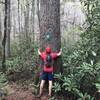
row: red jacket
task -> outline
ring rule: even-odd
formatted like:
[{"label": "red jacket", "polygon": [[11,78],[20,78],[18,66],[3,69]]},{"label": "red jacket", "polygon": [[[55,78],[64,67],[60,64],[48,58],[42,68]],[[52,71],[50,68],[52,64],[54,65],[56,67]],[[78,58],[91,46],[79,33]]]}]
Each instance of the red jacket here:
[{"label": "red jacket", "polygon": [[[53,72],[53,66],[49,67],[46,67],[44,64],[43,69],[43,71],[48,72]],[[42,52],[40,56],[43,61],[45,61],[47,56],[47,53],[46,52]],[[57,54],[58,53],[50,53],[51,56],[54,61],[58,56],[57,55]]]}]

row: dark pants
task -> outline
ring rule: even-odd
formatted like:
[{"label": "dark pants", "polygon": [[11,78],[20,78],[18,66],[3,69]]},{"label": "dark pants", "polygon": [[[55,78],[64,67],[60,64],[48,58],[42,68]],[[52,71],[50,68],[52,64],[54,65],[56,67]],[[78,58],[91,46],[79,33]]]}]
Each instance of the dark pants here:
[{"label": "dark pants", "polygon": [[41,76],[41,80],[53,80],[54,74],[53,76],[53,72],[45,72],[43,71]]}]

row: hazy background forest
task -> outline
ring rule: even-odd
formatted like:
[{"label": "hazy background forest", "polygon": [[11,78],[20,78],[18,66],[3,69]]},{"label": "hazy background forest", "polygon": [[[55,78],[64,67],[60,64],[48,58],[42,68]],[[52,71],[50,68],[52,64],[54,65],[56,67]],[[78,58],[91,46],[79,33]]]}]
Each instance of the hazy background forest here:
[{"label": "hazy background forest", "polygon": [[[27,39],[27,36],[31,37],[31,36],[35,39],[31,39],[37,41],[39,36],[39,26],[38,13],[39,7],[38,0],[10,0],[10,13],[9,17],[10,25],[9,24],[10,30],[10,40],[12,41],[14,40],[15,42],[18,38],[19,40],[19,33],[22,37],[26,37]],[[72,44],[76,42],[74,41],[77,41],[79,37],[79,35],[81,31],[82,30],[78,29],[84,27],[82,26],[85,21],[85,16],[82,6],[81,8],[81,3],[77,0],[69,1],[71,0],[67,1],[69,2],[61,0],[60,2],[61,2],[60,8],[61,10],[60,15],[61,13],[61,30],[62,38],[64,38],[68,44],[69,48],[71,45]],[[1,23],[0,27],[1,31],[1,35],[3,38],[4,24],[4,7],[3,0],[1,0],[0,13],[1,11],[0,16],[0,23]],[[9,48],[11,47],[6,47]],[[8,53],[7,55],[9,55]]]},{"label": "hazy background forest", "polygon": [[[47,0],[49,1],[43,0],[0,0],[0,99],[5,98],[5,100],[23,100],[19,98],[23,98],[25,100],[33,100],[34,94],[38,94],[39,80],[40,65],[40,60],[37,52],[38,48],[42,46],[44,43],[46,47],[46,42],[50,40],[51,46],[56,48],[57,51],[60,48],[62,48],[62,61],[61,65],[63,69],[62,75],[59,70],[58,73],[55,73],[55,77],[57,81],[54,82],[53,90],[54,94],[51,99],[54,100],[99,100],[100,98],[100,1],[98,0],[54,0],[56,2],[61,2],[59,7],[60,11],[60,19],[59,26],[55,27],[56,28],[60,26],[59,30],[54,30],[50,25],[50,30],[45,29],[47,33],[43,34],[45,31],[44,27],[45,23],[45,18],[49,16],[49,20],[55,25],[52,21],[52,16],[48,15],[52,13],[53,9],[49,8],[51,12],[43,19],[41,14],[43,13],[41,9],[43,9],[41,1],[45,1],[47,5],[49,2],[53,2],[53,0]],[[52,45],[52,41],[55,42],[55,38],[53,34],[54,31],[57,31],[58,39],[56,44]],[[40,37],[44,36],[44,40]],[[57,21],[59,20],[56,16]],[[49,25],[51,23],[48,21]],[[48,39],[46,41],[46,38],[50,38]],[[59,59],[57,62],[59,63]],[[58,13],[53,12],[56,14]],[[60,40],[61,37],[61,42]],[[42,99],[45,100],[47,99]]]}]

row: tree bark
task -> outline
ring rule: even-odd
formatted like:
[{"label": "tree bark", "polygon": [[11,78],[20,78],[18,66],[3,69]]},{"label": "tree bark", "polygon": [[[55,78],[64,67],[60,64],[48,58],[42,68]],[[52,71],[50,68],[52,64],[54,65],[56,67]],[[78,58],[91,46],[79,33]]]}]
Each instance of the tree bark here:
[{"label": "tree bark", "polygon": [[14,21],[13,30],[13,37],[15,41],[16,35],[15,37],[16,31],[16,22],[15,15],[13,15],[13,23]]},{"label": "tree bark", "polygon": [[7,38],[6,43],[7,41],[6,46],[6,56],[9,57],[10,57],[10,52],[11,54],[10,49],[10,33],[11,27],[10,14],[10,8],[11,4],[10,6],[10,0],[8,0],[7,7],[8,7],[7,12]]},{"label": "tree bark", "polygon": [[28,39],[29,37],[29,2],[30,1],[26,0],[26,5],[25,18],[25,38]]},{"label": "tree bark", "polygon": [[2,34],[1,23],[2,25],[1,20],[1,13],[0,15],[0,42],[1,40]]},{"label": "tree bark", "polygon": [[23,20],[23,13],[24,11],[22,3],[21,6],[21,23],[20,21],[21,28],[21,32],[23,35],[24,31]]},{"label": "tree bark", "polygon": [[[36,12],[38,17],[38,22],[39,22],[39,29],[40,29],[40,17],[39,17],[40,15],[39,15],[39,10],[41,10],[39,9],[40,0],[37,0],[37,9]],[[40,30],[39,31],[40,31]]]},{"label": "tree bark", "polygon": [[[32,17],[31,15],[32,23],[31,21],[32,27],[32,35],[34,32],[34,22],[35,10],[35,0],[32,0]],[[34,39],[34,36],[33,37]]]},{"label": "tree bark", "polygon": [[19,9],[20,2],[21,1],[17,0],[18,4],[18,18],[19,30],[19,35],[20,33],[20,7]]},{"label": "tree bark", "polygon": [[7,32],[7,11],[8,7],[7,6],[8,0],[5,0],[5,12],[4,25],[4,35],[2,43],[3,51],[3,56],[2,54],[3,58],[2,63],[2,69],[4,73],[6,69],[6,67],[5,60],[6,62],[5,51],[6,42]]},{"label": "tree bark", "polygon": [[[39,14],[40,22],[40,46],[43,50],[48,44],[52,49],[53,51],[57,51],[58,52],[60,50],[61,46],[61,41],[60,26],[60,0],[40,0],[40,10]],[[55,61],[55,65],[54,68],[56,72],[61,72],[62,70],[62,68],[61,59],[58,59],[56,63]]]},{"label": "tree bark", "polygon": [[1,20],[1,13],[0,16],[0,59],[2,55],[2,48],[1,44],[2,36],[2,32],[1,23],[2,25]]}]

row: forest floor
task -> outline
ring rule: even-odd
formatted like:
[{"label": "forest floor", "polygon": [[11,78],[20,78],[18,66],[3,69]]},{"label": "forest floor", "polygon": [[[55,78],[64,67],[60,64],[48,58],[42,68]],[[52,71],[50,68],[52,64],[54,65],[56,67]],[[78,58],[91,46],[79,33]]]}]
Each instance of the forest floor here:
[{"label": "forest floor", "polygon": [[[65,95],[61,93],[56,93],[56,95],[53,91],[52,95],[54,95],[50,98],[48,98],[48,84],[45,84],[45,89],[44,87],[43,96],[42,94],[41,98],[37,98],[36,96],[38,95],[39,89],[39,85],[36,85],[35,87],[33,80],[34,82],[33,77],[30,76],[30,74],[24,73],[25,74],[21,73],[14,73],[10,75],[8,75],[9,77],[8,76],[9,83],[8,81],[7,85],[0,89],[4,90],[4,91],[6,95],[5,95],[2,97],[3,99],[0,98],[0,100],[73,100],[71,96],[70,98],[66,93]],[[1,95],[1,91],[0,93]]]},{"label": "forest floor", "polygon": [[28,89],[24,87],[18,85],[14,83],[12,84],[11,84],[7,87],[8,95],[3,99],[8,100],[49,100],[47,96],[47,94],[45,91],[42,97],[40,98],[36,98],[35,94],[32,93],[34,92],[30,89]]},{"label": "forest floor", "polygon": [[42,98],[37,98],[35,94],[33,92],[31,88],[26,88],[22,86],[17,85],[16,83],[11,83],[13,84],[8,84],[10,85],[6,86],[7,93],[8,92],[6,97],[3,97],[5,98],[0,100],[72,100],[70,99],[62,99],[62,97],[61,96],[57,96],[55,99],[51,98],[48,98],[48,91],[46,90],[44,90],[44,94],[40,97]]}]

